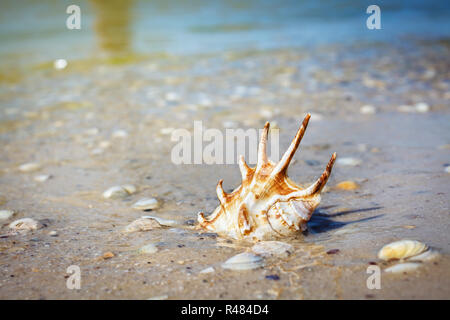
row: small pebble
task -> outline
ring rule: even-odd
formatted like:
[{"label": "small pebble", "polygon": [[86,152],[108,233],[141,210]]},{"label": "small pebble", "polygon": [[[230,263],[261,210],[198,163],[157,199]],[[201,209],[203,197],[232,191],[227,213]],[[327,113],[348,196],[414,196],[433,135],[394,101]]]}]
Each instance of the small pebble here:
[{"label": "small pebble", "polygon": [[0,210],[0,221],[5,220],[6,220],[12,217],[15,213],[13,210]]},{"label": "small pebble", "polygon": [[376,112],[376,108],[374,106],[370,105],[365,105],[360,108],[360,113],[363,114],[375,114]]},{"label": "small pebble", "polygon": [[450,173],[450,166],[446,166],[444,170],[445,170],[446,173]]},{"label": "small pebble", "polygon": [[266,279],[273,280],[277,281],[281,279],[280,278],[278,275],[272,274],[274,275],[269,275],[265,276]]},{"label": "small pebble", "polygon": [[52,232],[51,230],[48,234],[49,236],[56,237],[58,236],[58,232],[54,230]]},{"label": "small pebble", "polygon": [[159,203],[158,203],[157,199],[153,198],[143,198],[133,204],[132,208],[138,210],[153,210],[159,207]]},{"label": "small pebble", "polygon": [[338,249],[333,249],[329,250],[325,253],[330,254],[335,254],[340,252],[340,250]]},{"label": "small pebble", "polygon": [[40,164],[36,163],[32,162],[34,163],[26,163],[19,166],[19,171],[24,172],[30,172],[39,170],[41,168]]},{"label": "small pebble", "polygon": [[336,160],[337,164],[345,166],[357,166],[361,164],[362,162],[360,159],[348,157],[346,158],[339,158]]},{"label": "small pebble", "polygon": [[113,258],[115,256],[114,253],[110,252],[107,252],[103,254],[102,257],[102,258],[106,260],[107,259]]},{"label": "small pebble", "polygon": [[359,188],[359,185],[356,183],[352,181],[344,181],[339,183],[335,186],[339,189],[346,190],[354,190]]}]

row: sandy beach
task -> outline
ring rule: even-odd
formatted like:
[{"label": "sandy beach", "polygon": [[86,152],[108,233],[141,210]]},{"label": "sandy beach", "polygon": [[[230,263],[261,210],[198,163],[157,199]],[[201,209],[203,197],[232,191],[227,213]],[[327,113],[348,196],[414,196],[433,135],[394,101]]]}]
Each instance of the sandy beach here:
[{"label": "sandy beach", "polygon": [[[0,210],[12,210],[14,215],[0,221],[0,299],[397,299],[450,299],[450,175],[447,170],[450,165],[450,46],[448,40],[425,40],[420,38],[394,43],[321,44],[311,48],[302,47],[226,50],[218,52],[181,54],[171,53],[125,54],[72,59],[64,69],[55,68],[51,59],[33,62],[32,68],[13,71],[12,66],[2,66],[0,95]],[[266,121],[279,130],[280,153],[287,149],[306,112],[313,114],[308,129],[289,169],[289,177],[297,183],[307,185],[319,177],[333,152],[339,156],[322,197],[322,201],[309,223],[307,232],[279,240],[291,244],[293,249],[288,256],[267,258],[263,267],[245,271],[222,269],[222,263],[236,254],[249,251],[253,243],[228,239],[197,228],[197,212],[211,213],[218,204],[215,188],[218,181],[223,178],[226,192],[240,185],[238,164],[174,164],[171,160],[173,130],[182,128],[192,132],[195,120],[224,132],[226,128],[261,129]],[[395,273],[384,272],[399,261],[381,261],[376,255],[383,245],[402,239],[419,240],[440,254],[435,260],[419,263],[414,271]],[[169,220],[167,226],[147,231],[123,233],[123,228],[146,214]],[[40,229],[12,235],[8,224],[20,218],[32,218],[40,223]],[[109,187],[132,184],[136,190],[118,199],[106,198],[102,195]],[[67,267],[80,266],[82,288],[73,290],[67,288]],[[368,266],[379,266],[381,271],[381,289],[367,288]],[[159,204],[156,209],[144,211],[131,208],[141,198],[156,198]],[[343,181],[354,182],[355,188],[338,188]],[[150,254],[139,251],[146,244],[155,248]]]}]

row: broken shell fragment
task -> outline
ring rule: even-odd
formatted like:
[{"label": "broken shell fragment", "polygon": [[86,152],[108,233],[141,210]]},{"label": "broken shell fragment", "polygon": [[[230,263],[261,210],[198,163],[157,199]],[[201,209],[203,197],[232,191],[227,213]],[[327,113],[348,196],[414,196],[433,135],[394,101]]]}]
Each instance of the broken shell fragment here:
[{"label": "broken shell fragment", "polygon": [[293,251],[293,246],[287,243],[278,241],[261,241],[254,245],[251,249],[254,253],[264,257],[288,257]]},{"label": "broken shell fragment", "polygon": [[157,199],[153,198],[143,198],[133,204],[132,208],[138,210],[151,210],[155,209],[159,207],[159,203],[158,203]]},{"label": "broken shell fragment", "polygon": [[380,250],[378,254],[378,258],[387,261],[397,259],[407,259],[422,253],[428,249],[427,245],[421,242],[414,240],[400,240],[386,245]]},{"label": "broken shell fragment", "polygon": [[34,163],[26,163],[19,166],[19,171],[24,172],[30,172],[39,170],[41,168],[40,164],[36,163],[32,162]]},{"label": "broken shell fragment", "polygon": [[161,224],[157,221],[155,219],[149,218],[143,218],[143,217],[134,221],[130,224],[124,228],[123,232],[128,233],[140,231],[147,231],[159,228],[161,228]]},{"label": "broken shell fragment", "polygon": [[172,227],[180,225],[179,224],[178,222],[174,220],[166,219],[154,216],[143,216],[140,218],[149,219],[153,219],[157,221],[160,225]]},{"label": "broken shell fragment", "polygon": [[199,273],[202,274],[212,273],[216,270],[212,267],[207,267],[209,268],[206,268],[200,271]]},{"label": "broken shell fragment", "polygon": [[13,210],[0,210],[0,221],[5,220],[6,220],[12,217],[15,213]]},{"label": "broken shell fragment", "polygon": [[9,224],[9,228],[15,231],[22,232],[26,232],[39,229],[39,228],[43,226],[37,221],[31,218],[24,218],[15,221]]},{"label": "broken shell fragment", "polygon": [[142,247],[138,250],[139,253],[144,254],[152,254],[158,252],[159,249],[158,248],[155,244],[151,243],[151,244],[146,245]]},{"label": "broken shell fragment", "polygon": [[415,270],[421,266],[421,264],[419,263],[407,262],[409,263],[400,263],[385,269],[384,271],[390,273],[405,273],[410,272]]},{"label": "broken shell fragment", "polygon": [[263,259],[259,256],[251,253],[245,252],[234,256],[229,259],[222,264],[222,268],[226,269],[235,270],[246,270],[255,269],[260,267],[264,265]]},{"label": "broken shell fragment", "polygon": [[223,179],[217,185],[216,190],[220,205],[206,218],[202,211],[198,215],[198,220],[200,227],[227,237],[237,239],[268,240],[296,234],[306,229],[306,224],[310,219],[314,211],[320,202],[320,196],[331,173],[337,155],[333,154],[321,176],[312,185],[303,189],[287,177],[287,170],[302,139],[311,116],[307,114],[289,147],[278,163],[274,163],[268,159],[266,151],[269,129],[269,122],[265,124],[259,144],[256,168],[252,168],[247,165],[243,156],[240,157],[239,166],[241,173],[242,184],[231,193],[226,193],[222,187]]}]

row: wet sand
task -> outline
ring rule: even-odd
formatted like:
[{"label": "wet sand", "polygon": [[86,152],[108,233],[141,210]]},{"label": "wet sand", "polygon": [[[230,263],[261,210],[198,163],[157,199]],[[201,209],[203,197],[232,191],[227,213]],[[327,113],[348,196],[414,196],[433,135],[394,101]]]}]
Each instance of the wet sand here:
[{"label": "wet sand", "polygon": [[[11,221],[25,217],[42,220],[47,227],[29,233],[0,238],[0,299],[145,299],[156,297],[179,299],[447,299],[450,295],[449,175],[444,169],[449,163],[450,125],[449,47],[447,42],[375,46],[323,47],[313,50],[291,49],[188,56],[142,57],[118,61],[89,60],[71,61],[65,70],[53,70],[51,65],[41,65],[26,76],[3,85],[1,89],[0,137],[2,148],[0,163],[0,208],[18,211],[15,216],[3,222],[0,234],[6,234]],[[263,268],[249,271],[224,270],[219,265],[232,256],[248,249],[252,244],[222,239],[214,234],[206,234],[190,225],[199,210],[209,214],[218,204],[215,192],[216,181],[223,178],[226,191],[238,187],[240,180],[238,165],[173,165],[169,157],[175,142],[170,141],[169,127],[192,129],[194,120],[202,120],[206,127],[224,130],[225,123],[241,128],[261,128],[266,120],[280,128],[280,153],[286,149],[306,111],[313,113],[311,122],[288,174],[296,182],[307,184],[319,177],[333,151],[341,158],[351,157],[363,161],[357,166],[336,165],[322,197],[322,202],[309,224],[309,232],[284,240],[296,248],[288,258],[268,260]],[[396,263],[377,260],[377,252],[384,244],[404,238],[420,240],[439,251],[442,257],[408,274],[382,274],[381,290],[369,290],[366,285],[368,265],[375,263],[383,269]],[[124,235],[120,230],[138,218],[147,214],[177,220],[180,226]],[[110,186],[133,183],[139,191],[123,199],[104,199],[101,194]],[[67,269],[71,264],[81,267],[81,290],[66,289]],[[143,197],[155,197],[163,204],[151,213],[131,209],[132,204]],[[29,173],[19,172],[18,165],[38,161],[42,169]],[[338,190],[335,185],[344,180],[356,181],[360,187],[355,190]],[[160,250],[147,256],[136,251],[147,243],[156,243]],[[406,112],[402,105],[414,106],[424,102],[431,108],[425,112]],[[362,114],[359,109],[365,105],[375,106],[376,114]],[[38,183],[32,178],[40,173],[53,176],[47,181]],[[113,134],[118,128],[129,133],[125,138],[114,138]],[[199,274],[210,265],[216,269],[213,273]],[[114,252],[114,258],[102,259],[104,252]],[[267,279],[267,275],[279,275],[279,280]],[[47,234],[53,230],[58,232],[57,238]],[[336,254],[327,254],[332,249],[340,249]]]}]

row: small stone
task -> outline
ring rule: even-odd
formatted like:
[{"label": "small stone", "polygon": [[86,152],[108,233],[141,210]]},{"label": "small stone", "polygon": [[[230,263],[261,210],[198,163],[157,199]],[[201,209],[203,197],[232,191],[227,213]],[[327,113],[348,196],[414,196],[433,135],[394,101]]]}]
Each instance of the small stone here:
[{"label": "small stone", "polygon": [[446,173],[450,173],[450,166],[446,166],[444,170]]},{"label": "small stone", "polygon": [[362,162],[360,159],[348,157],[346,158],[338,158],[336,162],[337,164],[345,166],[357,166],[361,164]]},{"label": "small stone", "polygon": [[199,273],[202,274],[211,273],[215,272],[215,269],[213,267],[209,267],[207,268],[206,268],[200,271]]},{"label": "small stone", "polygon": [[376,108],[374,106],[370,105],[365,105],[360,108],[360,113],[363,114],[375,114],[376,112]]},{"label": "small stone", "polygon": [[132,208],[138,210],[153,210],[159,207],[159,203],[158,203],[157,199],[153,198],[143,198],[133,204]]},{"label": "small stone", "polygon": [[159,228],[161,228],[161,224],[157,221],[155,219],[149,218],[139,218],[124,228],[123,232],[127,233],[141,231],[147,231]]},{"label": "small stone", "polygon": [[0,221],[5,220],[6,220],[12,217],[15,213],[13,210],[0,210]]},{"label": "small stone", "polygon": [[38,175],[33,178],[36,182],[44,182],[50,179],[53,176],[44,174],[42,175]]},{"label": "small stone", "polygon": [[339,253],[341,251],[338,249],[331,249],[330,251],[329,249],[326,253],[330,255],[333,254]]},{"label": "small stone", "polygon": [[58,236],[58,232],[54,230],[51,231],[47,234],[52,237],[57,237]]},{"label": "small stone", "polygon": [[281,279],[280,278],[278,275],[274,274],[273,275],[269,275],[265,276],[266,279],[273,280],[277,281]]},{"label": "small stone", "polygon": [[102,257],[102,258],[106,260],[107,259],[113,258],[115,255],[115,254],[111,252],[107,252],[103,254]]},{"label": "small stone", "polygon": [[356,183],[352,181],[344,181],[339,183],[335,186],[339,189],[346,190],[354,190],[359,188],[359,185]]},{"label": "small stone", "polygon": [[139,249],[138,252],[142,254],[152,254],[158,252],[159,249],[158,248],[155,244],[151,243],[144,246]]},{"label": "small stone", "polygon": [[40,164],[33,162],[31,163],[26,163],[19,166],[19,171],[24,172],[30,172],[39,170],[41,168]]}]

